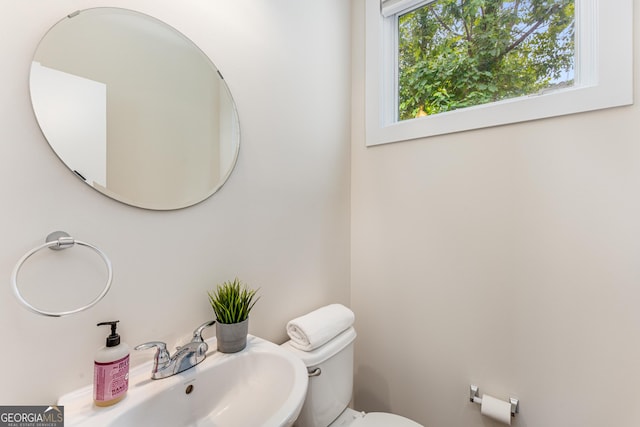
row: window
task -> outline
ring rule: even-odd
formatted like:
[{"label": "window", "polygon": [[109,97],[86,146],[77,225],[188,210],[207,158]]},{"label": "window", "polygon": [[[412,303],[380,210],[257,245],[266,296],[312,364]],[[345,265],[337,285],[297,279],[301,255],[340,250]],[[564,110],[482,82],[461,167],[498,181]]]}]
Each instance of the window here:
[{"label": "window", "polygon": [[632,104],[632,0],[608,1],[588,0],[381,0],[367,0],[367,24],[366,95],[367,145],[379,144],[623,105]]},{"label": "window", "polygon": [[397,16],[398,120],[405,120],[542,92],[572,86],[574,71],[574,0],[541,1],[537,0],[469,2],[454,0],[436,0]]}]

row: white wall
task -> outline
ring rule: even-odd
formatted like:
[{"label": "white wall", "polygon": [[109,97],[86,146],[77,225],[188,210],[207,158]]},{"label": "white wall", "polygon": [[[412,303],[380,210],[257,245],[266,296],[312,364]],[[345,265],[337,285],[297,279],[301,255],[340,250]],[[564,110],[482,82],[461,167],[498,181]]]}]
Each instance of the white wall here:
[{"label": "white wall", "polygon": [[[171,344],[190,334],[197,325],[213,316],[205,293],[217,283],[236,277],[260,289],[261,297],[251,318],[250,332],[277,342],[284,341],[286,320],[332,301],[349,302],[349,238],[350,4],[339,0],[316,2],[284,1],[257,2],[249,0],[160,2],[153,0],[61,0],[47,3],[37,0],[4,0],[0,20],[4,36],[0,38],[2,95],[0,102],[0,185],[2,200],[0,216],[3,243],[0,247],[0,277],[4,277],[4,286],[0,286],[0,365],[4,368],[0,398],[1,404],[50,404],[61,394],[91,382],[93,353],[103,344],[107,331],[94,325],[99,321],[120,319],[122,338],[132,346],[148,340],[163,340]],[[238,164],[230,179],[220,191],[207,201],[185,210],[166,212],[146,211],[115,202],[80,182],[57,158],[40,133],[30,105],[28,85],[29,67],[38,41],[55,22],[76,9],[96,6],[117,6],[133,9],[159,18],[186,34],[210,56],[225,76],[239,109],[242,139]],[[42,243],[47,233],[59,228],[106,251],[114,265],[114,285],[107,297],[93,309],[71,317],[58,319],[36,316],[18,305],[10,291],[9,278],[15,262],[28,250]],[[47,266],[37,278],[44,287],[59,264],[43,260]],[[150,351],[132,355],[135,364],[152,358]],[[74,270],[70,268],[66,293],[73,289]],[[103,281],[105,276],[96,275],[95,282]]]},{"label": "white wall", "polygon": [[[499,425],[480,417],[478,405],[469,403],[468,384],[479,384],[480,391],[505,399],[512,395],[521,398],[521,413],[512,424],[523,427],[630,427],[640,425],[639,382],[640,374],[640,113],[639,105],[369,148],[364,148],[363,0],[354,0],[352,183],[352,300],[358,327],[355,403],[359,410],[392,410],[432,427],[484,427]],[[640,101],[639,82],[640,34],[635,34],[635,99]],[[640,1],[635,0],[635,22],[640,22]]]},{"label": "white wall", "polygon": [[42,65],[33,60],[29,79],[31,100],[36,99],[41,102],[34,103],[34,113],[38,118],[39,127],[47,134],[54,147],[57,154],[69,168],[80,172],[87,182],[105,186],[107,179],[107,85],[101,82],[82,77]]}]

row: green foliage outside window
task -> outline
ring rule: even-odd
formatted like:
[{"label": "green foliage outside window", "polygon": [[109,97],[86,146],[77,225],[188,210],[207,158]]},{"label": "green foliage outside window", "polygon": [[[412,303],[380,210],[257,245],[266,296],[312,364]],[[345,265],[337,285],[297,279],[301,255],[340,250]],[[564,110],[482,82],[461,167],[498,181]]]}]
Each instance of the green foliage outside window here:
[{"label": "green foliage outside window", "polygon": [[399,119],[404,120],[536,93],[546,89],[573,85],[574,62],[574,0],[438,0],[399,17],[398,25],[399,39],[398,63]]}]

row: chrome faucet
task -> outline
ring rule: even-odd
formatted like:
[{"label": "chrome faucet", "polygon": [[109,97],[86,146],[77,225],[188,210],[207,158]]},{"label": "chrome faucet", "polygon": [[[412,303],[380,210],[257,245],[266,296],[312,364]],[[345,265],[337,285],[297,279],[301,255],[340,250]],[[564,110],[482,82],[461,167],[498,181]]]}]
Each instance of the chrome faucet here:
[{"label": "chrome faucet", "polygon": [[143,350],[153,348],[157,348],[154,358],[154,363],[151,376],[152,379],[160,379],[169,377],[194,367],[205,359],[208,349],[208,345],[204,340],[202,336],[203,330],[215,324],[215,319],[202,324],[194,331],[192,340],[187,344],[183,346],[177,347],[175,354],[171,356],[167,349],[166,343],[157,341],[148,342],[136,346],[134,350]]}]

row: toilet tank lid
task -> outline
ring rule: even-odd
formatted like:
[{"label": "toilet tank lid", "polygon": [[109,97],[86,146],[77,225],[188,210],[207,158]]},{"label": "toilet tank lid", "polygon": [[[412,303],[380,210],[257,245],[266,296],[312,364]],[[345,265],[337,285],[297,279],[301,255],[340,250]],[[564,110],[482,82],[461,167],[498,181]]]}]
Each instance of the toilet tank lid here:
[{"label": "toilet tank lid", "polygon": [[354,341],[357,335],[353,327],[350,327],[323,345],[311,351],[303,351],[292,346],[289,340],[280,346],[292,352],[303,361],[303,362],[308,368],[317,366],[338,353]]}]

